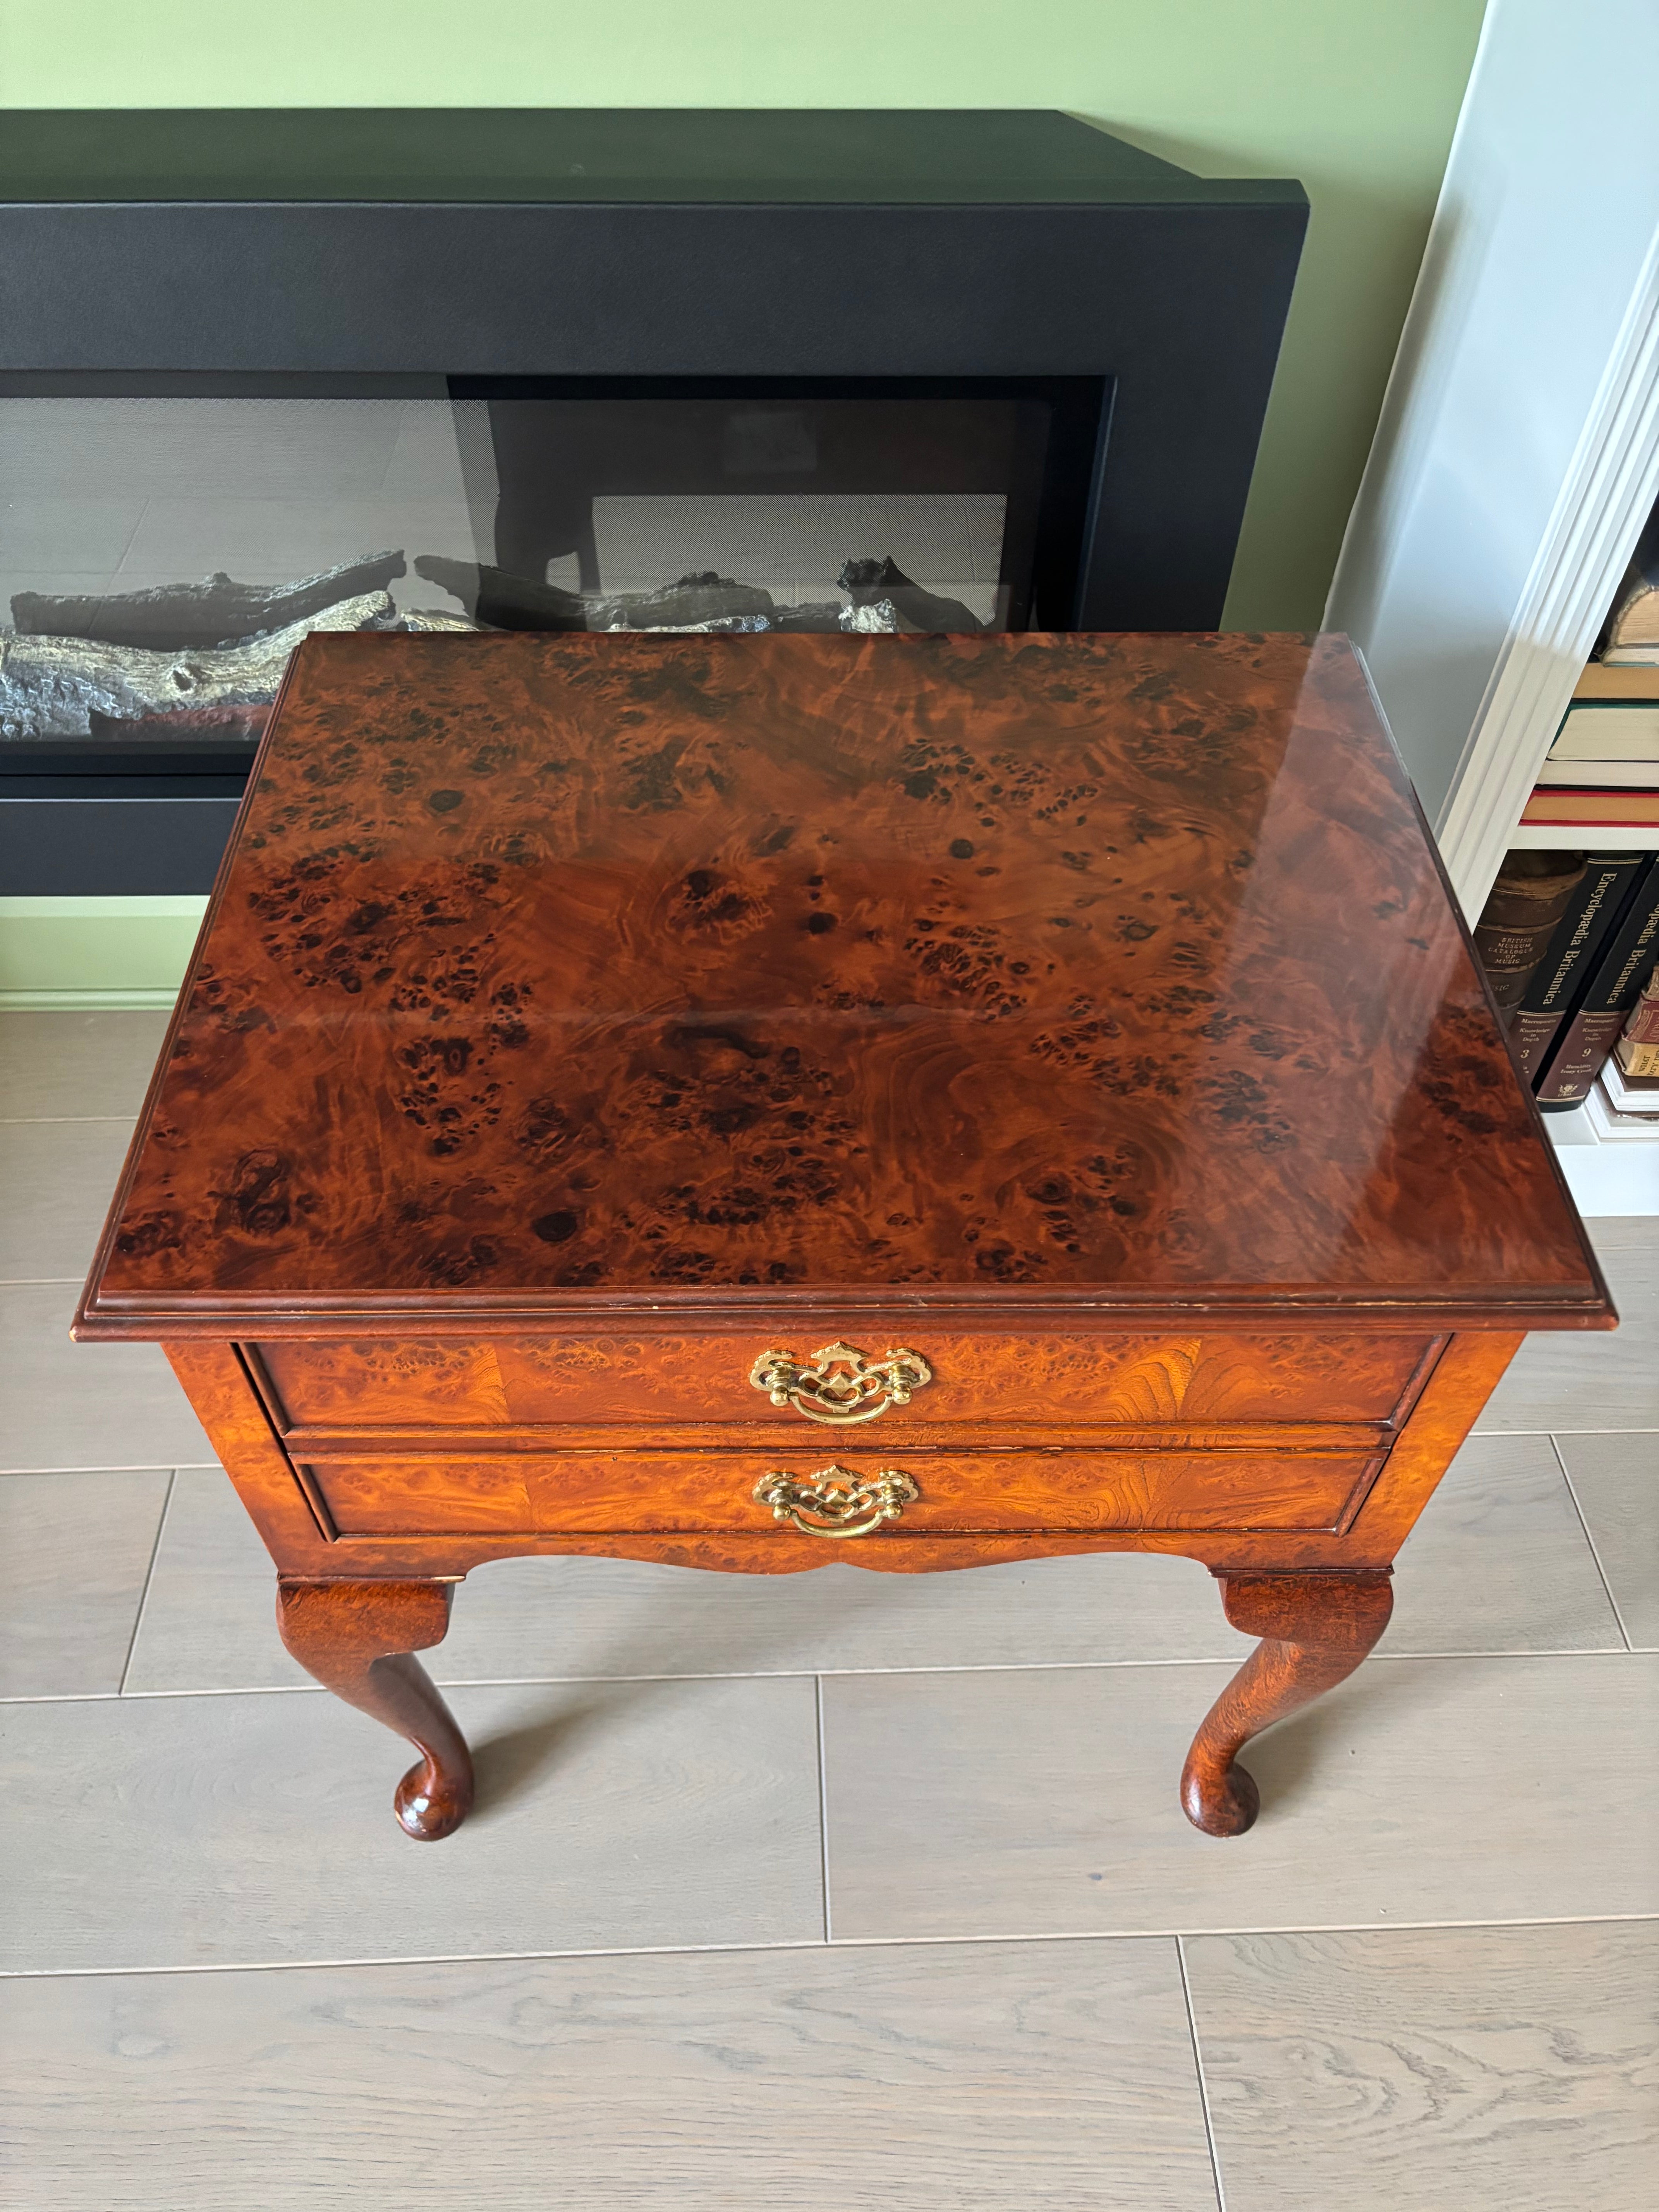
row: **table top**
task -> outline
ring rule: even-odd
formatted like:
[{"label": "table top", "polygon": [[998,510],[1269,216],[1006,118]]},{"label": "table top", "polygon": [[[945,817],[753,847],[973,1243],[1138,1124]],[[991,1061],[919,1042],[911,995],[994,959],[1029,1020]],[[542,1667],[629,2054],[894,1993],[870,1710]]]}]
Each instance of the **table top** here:
[{"label": "table top", "polygon": [[348,635],[305,641],[271,722],[78,1320],[81,1335],[349,1332],[368,1322],[441,1329],[618,1311],[684,1322],[762,1310],[1061,1312],[1090,1327],[1205,1314],[1236,1327],[1310,1310],[1362,1326],[1610,1326],[1612,1309],[1553,1157],[1509,1057],[1401,769],[1346,641],[1287,635],[723,636]]}]

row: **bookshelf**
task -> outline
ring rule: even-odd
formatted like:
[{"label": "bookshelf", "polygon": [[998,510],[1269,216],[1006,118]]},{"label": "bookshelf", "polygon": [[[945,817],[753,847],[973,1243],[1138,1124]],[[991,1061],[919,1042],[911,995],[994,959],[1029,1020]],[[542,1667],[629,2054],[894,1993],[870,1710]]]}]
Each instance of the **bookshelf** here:
[{"label": "bookshelf", "polygon": [[[1548,0],[1495,0],[1488,9],[1419,277],[1325,613],[1327,627],[1347,631],[1360,649],[1472,925],[1509,849],[1659,849],[1659,829],[1522,827],[1520,819],[1659,489],[1659,143],[1652,126],[1651,85],[1659,79],[1659,13],[1648,0],[1601,0],[1595,9],[1563,9]],[[1659,1133],[1613,1131],[1594,1092],[1583,1108],[1546,1117],[1570,1185],[1586,1213],[1659,1213]]]}]

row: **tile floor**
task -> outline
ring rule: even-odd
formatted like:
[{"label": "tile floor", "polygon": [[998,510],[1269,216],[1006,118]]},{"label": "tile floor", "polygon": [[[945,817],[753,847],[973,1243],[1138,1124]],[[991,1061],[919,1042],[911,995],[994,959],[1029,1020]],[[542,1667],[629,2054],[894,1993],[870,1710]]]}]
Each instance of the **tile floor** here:
[{"label": "tile floor", "polygon": [[1534,1340],[1402,1555],[1395,1621],[1376,1657],[1351,1683],[1252,1752],[1267,1809],[1250,1838],[1217,1844],[1187,1828],[1173,1787],[1189,1733],[1242,1650],[1200,1570],[1178,1560],[1097,1557],[916,1579],[826,1571],[778,1583],[596,1560],[505,1562],[474,1574],[434,1664],[479,1753],[481,1809],[454,1840],[428,1850],[402,1840],[387,1809],[398,1747],[294,1668],[270,1626],[270,1568],[160,1357],[149,1346],[70,1346],[64,1329],[161,1030],[160,1015],[0,1015],[0,1775],[7,1907],[0,1924],[8,2204],[25,2212],[401,2208],[413,2191],[496,2207],[1086,2212],[1646,2212],[1658,2145],[1659,1221],[1591,1224],[1626,1319],[1617,1336]]}]

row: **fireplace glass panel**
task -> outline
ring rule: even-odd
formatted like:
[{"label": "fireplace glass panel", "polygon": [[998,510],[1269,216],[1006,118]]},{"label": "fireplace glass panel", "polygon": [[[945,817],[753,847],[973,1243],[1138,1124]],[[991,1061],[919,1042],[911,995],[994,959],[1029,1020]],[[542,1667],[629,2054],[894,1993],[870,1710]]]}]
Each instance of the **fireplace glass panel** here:
[{"label": "fireplace glass panel", "polygon": [[0,751],[13,771],[232,767],[252,749],[291,645],[309,629],[960,629],[1067,626],[1104,391],[1099,381],[789,384],[292,379],[156,381],[143,391],[58,387],[0,390],[0,603],[12,616],[0,639]]}]

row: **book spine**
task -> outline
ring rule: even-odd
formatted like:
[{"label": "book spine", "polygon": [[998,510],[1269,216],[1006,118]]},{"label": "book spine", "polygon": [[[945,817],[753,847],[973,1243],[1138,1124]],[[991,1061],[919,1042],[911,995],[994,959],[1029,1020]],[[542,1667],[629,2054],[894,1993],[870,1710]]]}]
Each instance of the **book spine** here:
[{"label": "book spine", "polygon": [[1624,1030],[1614,1048],[1615,1060],[1625,1077],[1638,1080],[1659,1077],[1659,976],[1649,982],[1626,1021]]},{"label": "book spine", "polygon": [[1581,862],[1544,877],[1522,877],[1503,872],[1488,896],[1473,934],[1476,952],[1499,1010],[1510,1011],[1519,1004],[1530,978],[1545,955],[1585,872]]},{"label": "book spine", "polygon": [[1647,869],[1647,855],[1639,854],[1590,854],[1585,874],[1512,1020],[1510,1035],[1522,1074],[1530,1081],[1541,1066],[1569,1011],[1573,994],[1588,963],[1616,917],[1636,878]]},{"label": "book spine", "polygon": [[1587,979],[1535,1090],[1540,1105],[1568,1108],[1587,1097],[1597,1074],[1613,1047],[1654,967],[1659,947],[1659,862],[1652,862],[1638,881],[1620,922]]}]

